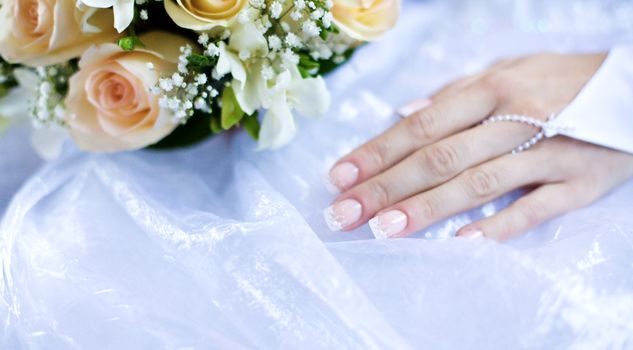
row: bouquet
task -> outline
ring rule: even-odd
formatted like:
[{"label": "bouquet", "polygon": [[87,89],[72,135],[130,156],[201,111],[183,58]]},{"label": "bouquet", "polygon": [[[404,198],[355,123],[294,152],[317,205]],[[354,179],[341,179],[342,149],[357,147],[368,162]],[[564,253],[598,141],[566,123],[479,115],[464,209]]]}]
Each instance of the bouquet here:
[{"label": "bouquet", "polygon": [[355,48],[364,42],[376,39],[395,24],[400,10],[400,0],[2,0],[0,12],[0,131],[19,120],[28,120],[33,127],[32,141],[37,151],[45,157],[54,157],[60,150],[62,141],[69,135],[81,149],[96,152],[114,152],[148,147],[165,148],[192,144],[214,134],[240,127],[258,141],[258,149],[276,149],[288,143],[297,132],[295,114],[316,118],[327,111],[330,98],[322,76],[347,60]]}]

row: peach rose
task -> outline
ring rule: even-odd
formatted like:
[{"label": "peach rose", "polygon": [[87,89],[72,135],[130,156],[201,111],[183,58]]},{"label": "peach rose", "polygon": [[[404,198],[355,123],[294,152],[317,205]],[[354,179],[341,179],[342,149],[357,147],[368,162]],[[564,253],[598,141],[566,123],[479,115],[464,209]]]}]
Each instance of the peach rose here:
[{"label": "peach rose", "polygon": [[0,55],[8,62],[25,64],[31,66],[49,65],[64,62],[72,58],[80,56],[86,48],[93,44],[108,41],[115,41],[118,35],[113,27],[112,12],[92,9],[80,10],[75,5],[75,0],[3,0],[0,10]]},{"label": "peach rose", "polygon": [[334,0],[331,10],[335,23],[347,34],[353,38],[358,40],[367,41],[375,40],[395,25],[399,16],[401,0]]},{"label": "peach rose", "polygon": [[133,51],[124,51],[114,44],[107,43],[89,48],[81,58],[78,72],[69,80],[69,90],[65,102],[67,110],[65,120],[69,127],[71,135],[80,148],[88,151],[109,152],[142,148],[157,142],[172,132],[177,125],[172,122],[172,112],[159,107],[159,98],[149,90],[156,85],[161,75],[170,75],[176,71],[180,47],[191,43],[187,40],[166,32],[153,32],[140,37],[146,48]]},{"label": "peach rose", "polygon": [[248,0],[164,0],[164,5],[167,12],[174,22],[181,27],[199,31],[208,30],[220,26],[225,27],[229,26],[248,2]]}]

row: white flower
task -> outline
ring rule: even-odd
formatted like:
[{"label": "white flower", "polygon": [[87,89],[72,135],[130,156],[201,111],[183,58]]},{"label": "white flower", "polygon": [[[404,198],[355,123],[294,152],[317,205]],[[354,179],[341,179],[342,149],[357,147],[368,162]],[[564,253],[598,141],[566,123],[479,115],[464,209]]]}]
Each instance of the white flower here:
[{"label": "white flower", "polygon": [[295,66],[293,69],[285,71],[278,76],[275,86],[268,91],[272,94],[264,106],[268,110],[264,117],[259,137],[258,150],[279,148],[290,142],[297,132],[296,124],[291,109],[296,109],[300,114],[310,117],[317,117],[323,115],[329,107],[330,101],[330,96],[322,77],[303,79]]},{"label": "white flower", "polygon": [[264,7],[265,5],[265,0],[250,0],[250,4],[252,7],[257,8],[259,9]]},{"label": "white flower", "polygon": [[177,73],[174,73],[171,79],[174,85],[180,87],[184,82],[184,77]]},{"label": "white flower", "polygon": [[325,13],[324,13],[323,9],[319,8],[317,9],[311,13],[310,17],[314,20],[317,20],[324,16]]},{"label": "white flower", "polygon": [[331,12],[328,12],[324,14],[322,18],[322,22],[325,28],[330,28],[332,24],[333,20],[333,16]]},{"label": "white flower", "polygon": [[247,59],[254,55],[262,54],[264,57],[268,52],[268,44],[266,39],[263,34],[254,23],[250,22],[245,24],[236,26],[232,29],[232,34],[229,41],[229,46],[232,51],[242,54],[242,52],[249,52],[250,54],[244,59]]},{"label": "white flower", "polygon": [[50,123],[49,125],[38,128],[33,128],[31,136],[31,143],[36,152],[44,159],[49,160],[57,158],[61,153],[64,141],[68,138],[69,134],[68,130],[66,128],[54,123]]},{"label": "white flower", "polygon": [[244,61],[248,60],[251,56],[251,52],[247,50],[243,50],[239,52],[239,58],[243,61]]},{"label": "white flower", "polygon": [[84,4],[90,7],[97,8],[108,8],[112,7],[114,14],[114,26],[120,34],[122,32],[131,24],[134,16],[134,0],[79,0]]},{"label": "white flower", "polygon": [[264,116],[259,136],[258,150],[273,149],[277,149],[289,143],[295,136],[297,132],[297,128],[294,118],[285,98],[283,95],[277,95],[272,104]]},{"label": "white flower", "polygon": [[250,12],[245,9],[246,10],[242,10],[238,15],[237,19],[239,23],[243,24],[250,21],[251,19]]},{"label": "white flower", "polygon": [[281,47],[281,40],[278,36],[273,34],[268,37],[268,44],[270,49],[273,50],[279,50]]},{"label": "white flower", "polygon": [[298,21],[303,17],[303,13],[299,10],[296,10],[291,12],[291,18],[296,21]]},{"label": "white flower", "polygon": [[281,57],[284,65],[289,67],[297,65],[299,62],[299,56],[290,49],[286,49],[282,54]]},{"label": "white flower", "polygon": [[220,52],[220,51],[217,45],[213,44],[209,44],[206,50],[205,49],[205,53],[207,56],[214,57],[219,56]]},{"label": "white flower", "polygon": [[198,43],[204,46],[208,45],[209,41],[209,36],[207,33],[203,33],[199,35],[198,39]]},{"label": "white flower", "polygon": [[345,57],[340,55],[336,55],[333,60],[334,63],[337,64],[341,64],[345,62]]},{"label": "white flower", "polygon": [[[40,81],[36,74],[26,69],[16,69],[14,72],[15,79],[19,81],[19,86],[11,90],[8,95],[0,100],[0,118],[9,118],[9,124],[33,124],[28,122],[32,118],[29,112],[29,102],[36,93]],[[65,128],[55,123],[48,123],[47,125],[36,128],[32,127],[31,140],[31,144],[35,150],[42,158],[47,160],[57,158],[61,152],[64,141],[68,138],[68,133]]]},{"label": "white flower", "polygon": [[241,89],[246,82],[246,71],[242,62],[236,54],[227,48],[224,42],[220,42],[218,46],[219,54],[219,58],[213,73],[217,80],[229,73],[231,74],[235,82],[234,84],[234,88]]},{"label": "white flower", "polygon": [[207,83],[208,79],[207,75],[202,73],[203,74],[198,74],[195,79],[196,79],[196,83],[199,85],[203,85]]},{"label": "white flower", "polygon": [[291,48],[298,47],[301,45],[301,41],[300,38],[293,33],[288,33],[285,40],[286,44]]},{"label": "white flower", "polygon": [[159,87],[166,92],[173,90],[174,86],[172,80],[170,79],[163,78],[159,80]]},{"label": "white flower", "polygon": [[308,21],[303,22],[302,27],[302,31],[307,35],[312,37],[317,36],[320,34],[320,29],[316,24],[314,21],[310,20]]},{"label": "white flower", "polygon": [[270,14],[272,18],[277,19],[279,18],[283,9],[283,8],[280,2],[278,1],[274,1],[270,6],[269,11],[270,9]]},{"label": "white flower", "polygon": [[264,66],[261,71],[262,77],[264,80],[268,81],[274,78],[275,74],[275,73],[274,69],[270,66],[266,65],[268,66]]}]

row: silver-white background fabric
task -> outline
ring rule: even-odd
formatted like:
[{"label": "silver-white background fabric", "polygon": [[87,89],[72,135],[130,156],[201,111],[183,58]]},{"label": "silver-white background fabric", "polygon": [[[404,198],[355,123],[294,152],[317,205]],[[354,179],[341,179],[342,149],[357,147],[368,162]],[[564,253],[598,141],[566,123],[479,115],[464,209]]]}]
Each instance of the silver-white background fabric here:
[{"label": "silver-white background fabric", "polygon": [[[363,47],[348,64],[327,79],[335,101],[328,116],[318,121],[303,120],[299,138],[282,151],[257,153],[253,141],[243,134],[223,135],[190,149],[166,152],[143,151],[110,155],[85,154],[68,147],[62,157],[35,173],[15,196],[0,225],[2,270],[0,286],[1,349],[180,349],[299,348],[400,349],[633,348],[633,182],[629,182],[590,207],[564,215],[505,245],[483,239],[450,239],[460,225],[497,211],[516,197],[517,193],[428,228],[410,239],[375,241],[366,227],[351,233],[328,233],[321,214],[332,198],[321,183],[324,172],[338,157],[397,121],[392,108],[412,98],[426,95],[453,78],[476,71],[499,58],[547,50],[563,52],[605,50],[614,45],[633,41],[633,4],[629,1],[471,1],[406,2],[399,26],[379,42]],[[2,152],[14,154],[2,161],[1,200],[7,198],[24,176],[37,166],[22,136],[2,141]]]}]

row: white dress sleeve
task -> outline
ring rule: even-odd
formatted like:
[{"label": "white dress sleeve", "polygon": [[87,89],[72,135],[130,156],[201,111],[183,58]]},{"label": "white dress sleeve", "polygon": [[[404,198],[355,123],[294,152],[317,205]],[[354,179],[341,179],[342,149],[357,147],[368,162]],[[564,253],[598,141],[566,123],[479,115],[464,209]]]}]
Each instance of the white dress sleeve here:
[{"label": "white dress sleeve", "polygon": [[626,46],[613,49],[597,72],[569,106],[564,109],[550,124],[560,131],[558,133],[572,138],[630,153],[633,153],[633,46]]}]

